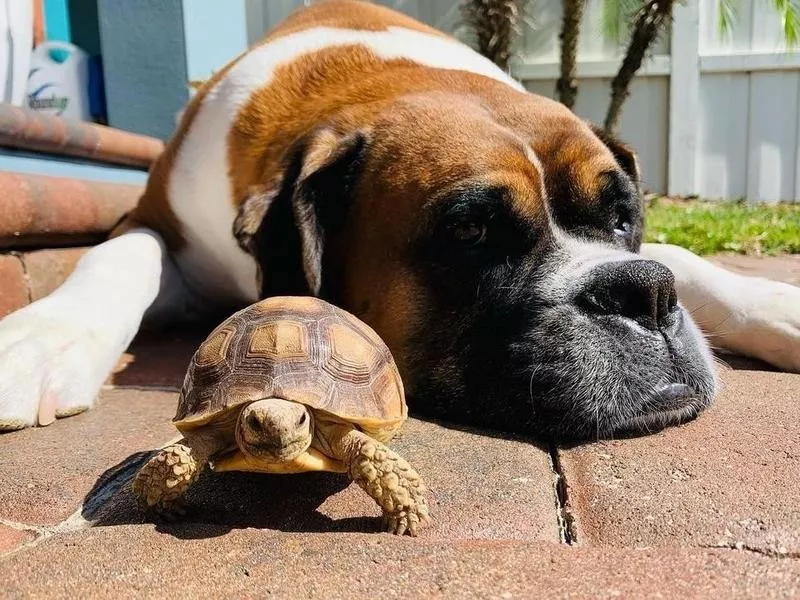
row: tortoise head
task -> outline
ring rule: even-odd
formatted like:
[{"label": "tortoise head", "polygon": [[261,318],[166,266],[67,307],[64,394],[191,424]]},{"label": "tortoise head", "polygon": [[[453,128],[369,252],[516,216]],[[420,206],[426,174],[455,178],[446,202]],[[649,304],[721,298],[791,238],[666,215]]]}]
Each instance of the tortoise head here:
[{"label": "tortoise head", "polygon": [[268,398],[250,403],[241,411],[236,427],[236,441],[241,451],[251,457],[271,462],[289,462],[308,450],[311,444],[314,432],[312,412],[305,406],[298,403],[276,398]]}]

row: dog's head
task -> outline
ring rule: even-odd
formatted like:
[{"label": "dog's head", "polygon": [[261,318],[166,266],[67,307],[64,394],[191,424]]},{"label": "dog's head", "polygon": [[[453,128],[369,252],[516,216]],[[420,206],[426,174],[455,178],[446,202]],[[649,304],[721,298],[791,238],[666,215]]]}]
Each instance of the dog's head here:
[{"label": "dog's head", "polygon": [[236,219],[235,232],[243,248],[252,253],[261,265],[263,294],[317,294],[347,308],[377,330],[397,358],[414,411],[457,421],[560,437],[599,437],[626,430],[645,431],[690,418],[710,403],[716,387],[710,354],[695,324],[677,302],[672,272],[635,254],[642,240],[643,208],[636,157],[626,146],[605,137],[553,101],[504,89],[488,93],[472,88],[453,94],[437,91],[408,95],[377,109],[368,117],[346,113],[303,138],[289,154],[281,177],[252,192]]}]

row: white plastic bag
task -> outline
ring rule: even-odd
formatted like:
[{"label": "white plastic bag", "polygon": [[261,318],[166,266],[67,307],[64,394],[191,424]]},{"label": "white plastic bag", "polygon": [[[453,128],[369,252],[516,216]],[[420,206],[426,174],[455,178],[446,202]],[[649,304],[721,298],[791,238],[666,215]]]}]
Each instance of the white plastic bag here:
[{"label": "white plastic bag", "polygon": [[0,101],[11,103],[18,106],[26,106],[26,93],[33,40],[33,3],[29,0],[0,0],[0,87]]}]

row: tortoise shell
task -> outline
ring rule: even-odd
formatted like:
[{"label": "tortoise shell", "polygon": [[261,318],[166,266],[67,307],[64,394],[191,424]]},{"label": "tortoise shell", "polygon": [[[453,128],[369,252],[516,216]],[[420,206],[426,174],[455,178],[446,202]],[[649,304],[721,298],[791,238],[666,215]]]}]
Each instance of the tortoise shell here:
[{"label": "tortoise shell", "polygon": [[200,433],[201,427],[232,428],[240,409],[250,402],[271,397],[297,402],[354,425],[369,435],[383,442],[389,441],[408,416],[401,379],[388,347],[371,328],[351,314],[319,299],[308,297],[271,297],[239,311],[218,326],[199,347],[189,365],[180,396],[177,412],[173,422],[182,433]]}]

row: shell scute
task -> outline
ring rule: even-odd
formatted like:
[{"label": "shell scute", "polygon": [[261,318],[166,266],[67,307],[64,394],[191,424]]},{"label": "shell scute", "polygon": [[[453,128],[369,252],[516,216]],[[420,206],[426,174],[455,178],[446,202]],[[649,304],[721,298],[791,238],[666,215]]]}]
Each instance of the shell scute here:
[{"label": "shell scute", "polygon": [[353,328],[339,323],[328,325],[326,334],[330,342],[330,353],[325,359],[322,366],[332,377],[350,382],[357,385],[364,385],[369,383],[376,370],[380,368],[381,358],[379,351],[374,345],[369,343]]},{"label": "shell scute", "polygon": [[309,344],[307,328],[302,323],[286,320],[282,320],[263,324],[253,329],[250,339],[248,349],[249,357],[265,356],[275,359],[287,360],[292,359],[307,359],[309,355]]},{"label": "shell scute", "polygon": [[228,348],[235,331],[227,327],[222,327],[214,331],[209,337],[200,347],[197,352],[195,360],[199,366],[210,367],[225,362],[227,357]]}]

